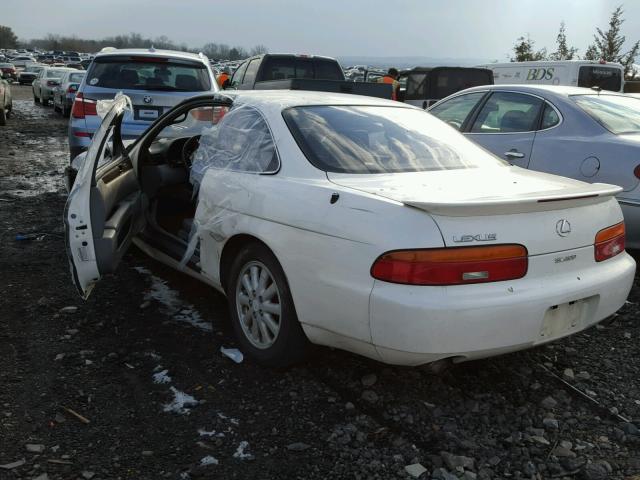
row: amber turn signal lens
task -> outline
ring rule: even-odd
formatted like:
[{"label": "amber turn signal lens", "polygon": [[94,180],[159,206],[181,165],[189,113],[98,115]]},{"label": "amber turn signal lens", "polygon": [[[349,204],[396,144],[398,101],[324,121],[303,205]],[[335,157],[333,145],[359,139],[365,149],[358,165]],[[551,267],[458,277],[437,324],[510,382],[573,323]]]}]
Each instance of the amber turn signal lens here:
[{"label": "amber turn signal lens", "polygon": [[617,255],[625,250],[625,228],[624,221],[615,225],[611,226],[599,231],[595,237],[594,254],[596,262],[604,261]]}]

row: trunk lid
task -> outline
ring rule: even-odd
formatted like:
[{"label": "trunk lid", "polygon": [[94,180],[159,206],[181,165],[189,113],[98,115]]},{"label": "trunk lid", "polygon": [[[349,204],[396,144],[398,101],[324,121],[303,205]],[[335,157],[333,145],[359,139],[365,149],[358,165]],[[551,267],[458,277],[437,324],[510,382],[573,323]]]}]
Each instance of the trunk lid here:
[{"label": "trunk lid", "polygon": [[513,167],[492,168],[451,170],[427,172],[367,175],[352,175],[328,173],[329,180],[336,184],[393,200],[429,213],[439,226],[445,246],[462,246],[513,243],[524,245],[531,255],[555,252],[592,245],[598,231],[623,220],[619,205],[611,197],[621,191],[620,187],[603,184],[588,184],[579,181]]}]

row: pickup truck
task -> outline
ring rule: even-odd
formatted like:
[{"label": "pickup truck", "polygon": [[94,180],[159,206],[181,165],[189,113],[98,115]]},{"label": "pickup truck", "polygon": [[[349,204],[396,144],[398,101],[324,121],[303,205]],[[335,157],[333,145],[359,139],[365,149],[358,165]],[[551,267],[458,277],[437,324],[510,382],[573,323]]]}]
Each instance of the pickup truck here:
[{"label": "pickup truck", "polygon": [[356,94],[391,99],[392,89],[391,84],[364,83],[347,81],[344,76],[343,71],[337,60],[328,57],[304,55],[284,54],[262,54],[247,59],[238,67],[231,78],[221,86],[225,89],[271,90],[276,89],[307,90]]}]

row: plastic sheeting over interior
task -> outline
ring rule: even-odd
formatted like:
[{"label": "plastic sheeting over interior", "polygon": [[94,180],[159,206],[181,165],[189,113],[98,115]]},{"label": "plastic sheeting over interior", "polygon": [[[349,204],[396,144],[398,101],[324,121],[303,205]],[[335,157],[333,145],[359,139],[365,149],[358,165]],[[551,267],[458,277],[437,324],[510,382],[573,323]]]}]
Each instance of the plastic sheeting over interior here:
[{"label": "plastic sheeting over interior", "polygon": [[279,160],[274,140],[266,120],[255,107],[241,105],[231,109],[218,123],[202,130],[198,147],[191,158],[190,180],[194,187],[194,195],[198,195],[198,204],[189,241],[189,245],[181,263],[185,265],[194,254],[201,231],[208,231],[214,234],[218,231],[223,221],[236,214],[230,203],[230,199],[222,199],[214,207],[201,197],[200,186],[205,175],[218,175],[223,182],[224,176],[231,172],[250,174],[263,174],[276,172],[279,167]]},{"label": "plastic sheeting over interior", "polygon": [[203,130],[198,147],[192,158],[191,180],[195,187],[199,185],[205,172],[210,168],[230,170],[249,173],[265,173],[277,171],[278,161],[275,145],[266,121],[257,109],[247,106],[240,106],[229,111],[219,123]]}]

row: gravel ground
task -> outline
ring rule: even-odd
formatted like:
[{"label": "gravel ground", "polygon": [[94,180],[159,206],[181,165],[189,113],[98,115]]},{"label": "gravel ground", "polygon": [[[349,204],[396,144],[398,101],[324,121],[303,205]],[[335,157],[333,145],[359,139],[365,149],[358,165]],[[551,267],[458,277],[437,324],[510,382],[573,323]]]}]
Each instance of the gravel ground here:
[{"label": "gravel ground", "polygon": [[[581,334],[538,349],[457,366],[437,377],[423,369],[389,367],[343,352],[320,348],[306,364],[287,370],[267,370],[246,359],[238,365],[220,353],[220,347],[235,347],[224,298],[213,290],[160,265],[134,249],[124,258],[117,275],[104,279],[87,302],[80,300],[71,284],[63,241],[62,213],[65,200],[61,175],[67,161],[66,123],[50,109],[32,105],[29,87],[14,86],[14,115],[0,131],[0,221],[2,235],[0,292],[0,479],[157,479],[161,478],[362,479],[479,479],[517,478],[640,479],[640,368],[638,286],[634,287],[628,303],[617,316]],[[35,240],[17,241],[16,234],[38,234]]]}]

